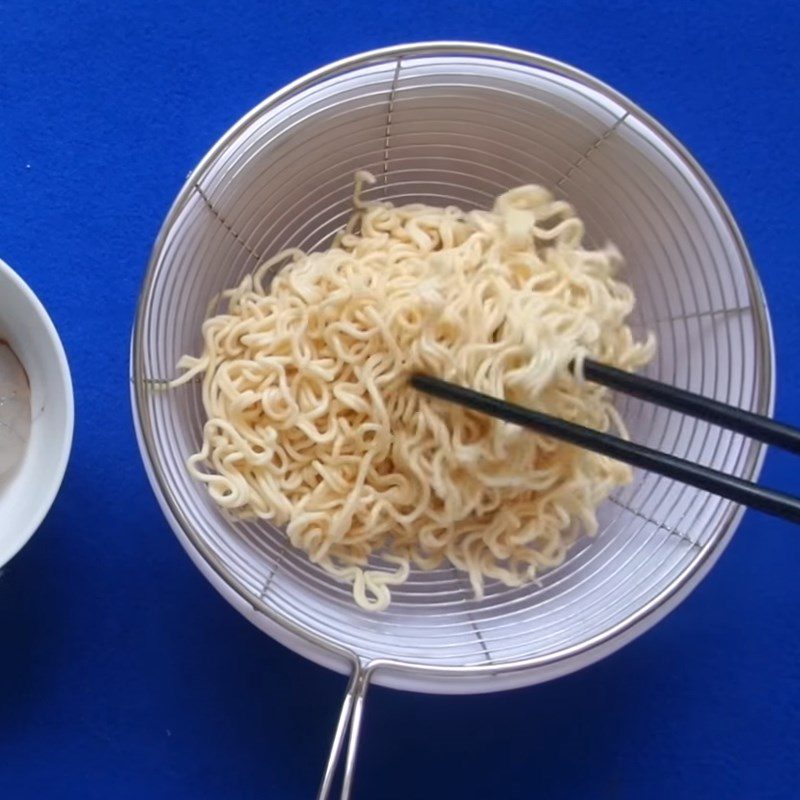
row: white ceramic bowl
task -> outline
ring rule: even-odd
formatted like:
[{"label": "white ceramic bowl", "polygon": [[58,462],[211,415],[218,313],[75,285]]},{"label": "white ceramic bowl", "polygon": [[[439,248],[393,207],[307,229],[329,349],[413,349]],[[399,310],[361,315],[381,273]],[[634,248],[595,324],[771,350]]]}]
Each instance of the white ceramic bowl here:
[{"label": "white ceramic bowl", "polygon": [[74,407],[72,385],[66,354],[55,328],[44,307],[30,288],[6,263],[0,260],[0,338],[7,340],[25,368],[31,385],[32,413],[33,420],[30,439],[22,463],[9,475],[0,478],[0,568],[23,547],[40,525],[55,499],[66,469],[72,442],[74,422]]}]

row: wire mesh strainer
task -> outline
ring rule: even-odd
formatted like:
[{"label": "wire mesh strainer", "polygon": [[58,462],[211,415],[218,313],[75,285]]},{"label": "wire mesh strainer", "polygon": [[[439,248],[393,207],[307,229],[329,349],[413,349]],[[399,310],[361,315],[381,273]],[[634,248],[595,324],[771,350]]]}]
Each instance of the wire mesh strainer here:
[{"label": "wire mesh strainer", "polygon": [[[524,182],[544,183],[576,206],[593,245],[612,240],[622,249],[639,302],[632,325],[656,332],[660,350],[647,372],[656,378],[759,413],[771,413],[774,369],[771,334],[763,295],[736,224],[706,175],[671,136],[632,103],[595,79],[562,64],[525,52],[481,44],[443,43],[395,47],[358,56],[314,72],[267,99],[224,136],[189,177],[159,233],[141,294],[132,346],[132,391],[137,431],[149,476],[165,514],[195,563],[231,602],[270,635],[313,660],[352,675],[320,796],[327,796],[348,725],[351,734],[342,796],[349,792],[364,694],[369,682],[429,692],[485,692],[536,683],[587,665],[623,645],[662,617],[692,589],[719,556],[742,511],[731,503],[644,472],[601,508],[599,536],[579,543],[564,564],[544,575],[538,585],[515,589],[489,584],[484,601],[474,601],[466,577],[450,568],[413,573],[405,585],[394,589],[391,608],[377,615],[356,607],[348,590],[289,546],[283,533],[266,523],[230,523],[189,476],[183,463],[200,446],[203,413],[197,384],[166,392],[158,384],[174,376],[178,356],[201,348],[200,329],[209,299],[284,247],[323,248],[351,212],[354,171],[367,168],[380,178],[366,197],[488,208],[498,193]],[[619,406],[635,440],[752,480],[759,472],[764,447],[733,433],[627,398]]]}]

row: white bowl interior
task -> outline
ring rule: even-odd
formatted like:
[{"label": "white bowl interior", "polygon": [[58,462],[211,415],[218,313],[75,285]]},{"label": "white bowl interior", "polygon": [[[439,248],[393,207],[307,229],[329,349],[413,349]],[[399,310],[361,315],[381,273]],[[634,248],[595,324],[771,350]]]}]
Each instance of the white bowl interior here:
[{"label": "white bowl interior", "polygon": [[71,447],[73,428],[73,398],[71,381],[66,357],[57,333],[45,309],[27,285],[4,262],[0,261],[0,338],[7,340],[25,368],[31,387],[32,417],[31,436],[21,464],[11,472],[0,478],[0,567],[18,552],[40,525],[55,498],[62,481]]},{"label": "white bowl interior", "polygon": [[[348,590],[289,547],[282,533],[266,524],[231,524],[209,501],[204,489],[189,478],[183,463],[199,446],[203,415],[197,386],[158,392],[147,381],[173,377],[178,356],[200,349],[200,327],[208,300],[222,288],[234,285],[263,259],[290,245],[310,250],[324,246],[350,214],[354,171],[366,167],[380,178],[368,197],[485,207],[503,190],[527,181],[544,184],[575,205],[594,244],[614,241],[624,254],[639,301],[633,324],[640,333],[653,329],[659,340],[658,355],[647,371],[654,377],[754,411],[768,411],[772,399],[772,350],[763,298],[734,225],[712,188],[673,142],[623,99],[576,74],[539,59],[492,58],[454,51],[446,55],[383,56],[312,79],[252,113],[222,142],[193,177],[165,225],[145,285],[134,341],[142,442],[156,488],[176,530],[204,548],[206,569],[224,577],[248,602],[271,613],[252,615],[262,627],[313,658],[330,664],[324,649],[280,628],[282,619],[365,660],[384,658],[436,668],[494,667],[495,677],[480,686],[450,677],[446,690],[472,690],[530,683],[597,658],[599,643],[647,626],[697,580],[720,552],[736,510],[729,502],[642,471],[601,509],[600,535],[581,541],[564,564],[545,575],[538,585],[513,590],[493,583],[482,603],[473,600],[465,577],[452,569],[413,573],[386,613],[370,614],[355,607]],[[759,470],[761,447],[706,424],[635,400],[618,401],[634,440],[750,478]],[[434,673],[388,677],[385,682],[417,689],[444,688]]]}]

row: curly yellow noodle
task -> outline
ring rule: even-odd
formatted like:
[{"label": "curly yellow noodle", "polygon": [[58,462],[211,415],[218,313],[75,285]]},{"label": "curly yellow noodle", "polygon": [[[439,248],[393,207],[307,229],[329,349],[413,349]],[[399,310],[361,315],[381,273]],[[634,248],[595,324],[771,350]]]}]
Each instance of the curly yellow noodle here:
[{"label": "curly yellow noodle", "polygon": [[271,259],[222,297],[228,308],[204,321],[202,355],[182,357],[174,387],[199,376],[206,417],[201,451],[188,459],[188,467],[218,505],[241,517],[262,518],[284,527],[290,543],[337,578],[351,584],[355,601],[365,609],[382,610],[391,602],[390,588],[406,581],[412,564],[430,570],[446,562],[467,573],[477,598],[482,596],[486,578],[515,587],[563,561],[581,529],[592,535],[597,529],[596,508],[614,489],[630,480],[630,469],[620,463],[422,395],[407,385],[411,371],[422,371],[601,430],[624,429],[606,388],[582,380],[581,364],[586,356],[629,370],[645,364],[654,352],[654,340],[636,342],[626,322],[636,300],[630,287],[616,277],[622,259],[612,244],[596,251],[583,247],[584,227],[570,205],[538,186],[521,186],[498,196],[491,211],[363,202],[359,189],[370,173],[358,173],[354,216],[328,251],[311,253],[291,249]]}]

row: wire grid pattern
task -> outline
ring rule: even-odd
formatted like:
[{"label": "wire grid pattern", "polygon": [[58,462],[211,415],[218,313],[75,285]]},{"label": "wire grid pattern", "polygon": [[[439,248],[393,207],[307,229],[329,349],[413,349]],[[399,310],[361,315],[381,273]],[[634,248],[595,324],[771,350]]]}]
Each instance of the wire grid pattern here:
[{"label": "wire grid pattern", "polygon": [[[488,208],[498,193],[524,182],[542,183],[575,205],[593,244],[614,241],[625,255],[638,302],[632,325],[641,335],[652,329],[660,341],[657,357],[646,371],[653,377],[759,413],[770,410],[772,386],[771,338],[760,288],[728,214],[690,162],[637,109],[599,85],[542,59],[451,47],[407,52],[397,49],[330,69],[264,104],[227,135],[193,175],[163,228],[144,286],[134,337],[133,379],[140,427],[157,488],[177,523],[219,574],[254,607],[320,647],[353,654],[364,663],[386,659],[411,667],[436,667],[455,672],[490,666],[493,671],[531,669],[527,683],[536,681],[536,659],[553,661],[624,629],[634,618],[645,616],[722,550],[736,509],[727,501],[643,471],[600,509],[600,531],[594,539],[582,538],[564,564],[544,574],[538,583],[514,590],[491,582],[482,601],[475,600],[463,574],[448,566],[432,572],[414,570],[406,584],[393,590],[392,607],[378,615],[355,606],[349,590],[288,545],[284,533],[267,523],[234,522],[214,506],[185,470],[185,457],[199,449],[204,416],[197,383],[166,392],[158,384],[174,376],[178,356],[201,349],[200,327],[211,297],[237,283],[262,260],[287,247],[324,248],[351,213],[354,171],[368,168],[380,179],[366,197]],[[751,479],[760,468],[761,446],[705,423],[627,397],[618,402],[634,440]]]}]

